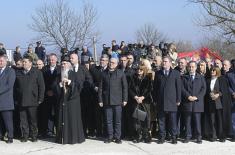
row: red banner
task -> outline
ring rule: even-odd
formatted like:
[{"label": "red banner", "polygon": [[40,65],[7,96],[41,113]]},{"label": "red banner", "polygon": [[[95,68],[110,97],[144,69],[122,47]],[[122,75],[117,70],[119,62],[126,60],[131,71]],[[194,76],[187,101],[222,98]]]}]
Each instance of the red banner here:
[{"label": "red banner", "polygon": [[178,54],[178,58],[190,58],[192,60],[197,61],[201,59],[205,60],[207,58],[213,59],[217,59],[222,60],[222,57],[218,54],[214,52],[213,52],[207,48],[202,48],[199,50],[192,51],[186,52],[179,52]]}]

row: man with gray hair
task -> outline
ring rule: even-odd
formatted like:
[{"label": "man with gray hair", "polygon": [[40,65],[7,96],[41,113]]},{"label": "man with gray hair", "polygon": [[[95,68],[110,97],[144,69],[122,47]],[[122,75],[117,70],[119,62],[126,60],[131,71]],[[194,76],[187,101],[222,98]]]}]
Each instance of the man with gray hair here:
[{"label": "man with gray hair", "polygon": [[223,63],[223,67],[222,68],[223,74],[225,74],[230,71],[231,65],[230,61],[228,60],[224,60]]},{"label": "man with gray hair", "polygon": [[112,142],[113,138],[115,139],[115,143],[120,144],[121,142],[121,122],[122,110],[122,106],[124,106],[127,104],[128,96],[128,86],[125,74],[121,71],[122,70],[117,69],[118,63],[118,58],[111,58],[109,62],[109,66],[108,69],[103,72],[99,86],[98,95],[99,93],[99,103],[100,107],[104,107],[105,116],[106,120],[107,133],[108,137],[105,141],[105,143],[109,143]]}]

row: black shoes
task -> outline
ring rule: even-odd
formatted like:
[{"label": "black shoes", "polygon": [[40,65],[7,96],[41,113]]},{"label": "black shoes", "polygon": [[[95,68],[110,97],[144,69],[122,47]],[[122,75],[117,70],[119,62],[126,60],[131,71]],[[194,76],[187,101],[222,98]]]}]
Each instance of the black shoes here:
[{"label": "black shoes", "polygon": [[109,143],[113,142],[113,141],[118,144],[121,144],[122,143],[121,139],[113,139],[115,140],[108,138],[104,140],[104,143],[108,144]]},{"label": "black shoes", "polygon": [[175,138],[172,139],[172,144],[177,144],[177,139]]},{"label": "black shoes", "polygon": [[4,137],[0,137],[0,141],[4,141],[9,144],[13,143],[13,138],[9,138],[5,141]]},{"label": "black shoes", "polygon": [[210,142],[214,142],[218,139],[214,138],[210,138],[209,140]]},{"label": "black shoes", "polygon": [[225,138],[221,138],[220,140],[219,138],[219,142],[225,142]]},{"label": "black shoes", "polygon": [[115,139],[115,141],[114,142],[118,144],[121,144],[122,143],[121,139]]},{"label": "black shoes", "polygon": [[196,141],[197,144],[202,144],[202,142],[201,138],[197,138]]},{"label": "black shoes", "polygon": [[183,143],[189,143],[190,140],[187,138],[183,140]]},{"label": "black shoes", "polygon": [[0,137],[0,141],[4,141],[4,137]]},{"label": "black shoes", "polygon": [[28,140],[28,138],[24,137],[19,141],[23,142],[27,142]]},{"label": "black shoes", "polygon": [[232,137],[231,142],[235,142],[235,137]]},{"label": "black shoes", "polygon": [[37,142],[39,140],[35,137],[32,137],[31,141],[33,142]]},{"label": "black shoes", "polygon": [[138,139],[135,139],[134,138],[133,143],[138,143],[142,140]]},{"label": "black shoes", "polygon": [[165,141],[166,140],[162,138],[160,139],[159,139],[157,143],[159,144],[163,144]]},{"label": "black shoes", "polygon": [[107,144],[112,142],[112,139],[108,138],[104,140],[104,144],[105,142]]},{"label": "black shoes", "polygon": [[145,143],[150,144],[151,142],[151,138],[146,138],[144,141]]},{"label": "black shoes", "polygon": [[13,143],[13,139],[11,138],[7,138],[9,139],[5,142],[9,144]]}]

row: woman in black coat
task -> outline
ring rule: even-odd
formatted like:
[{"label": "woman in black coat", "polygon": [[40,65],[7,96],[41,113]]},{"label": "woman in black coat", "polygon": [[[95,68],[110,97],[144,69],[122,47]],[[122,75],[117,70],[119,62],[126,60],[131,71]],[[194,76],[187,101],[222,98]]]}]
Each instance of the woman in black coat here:
[{"label": "woman in black coat", "polygon": [[223,111],[223,106],[221,100],[222,93],[221,90],[221,85],[219,81],[219,77],[221,76],[221,72],[219,68],[220,67],[213,67],[211,70],[211,79],[210,77],[207,81],[206,103],[204,103],[208,105],[209,115],[209,123],[211,131],[208,133],[210,133],[209,137],[210,136],[209,140],[212,141],[216,141],[218,137],[221,143],[225,141],[225,138],[223,130],[223,114],[222,109]]},{"label": "woman in black coat", "polygon": [[146,67],[141,65],[137,70],[136,73],[133,77],[130,82],[129,89],[130,96],[132,100],[131,99],[130,104],[134,104],[135,106],[133,107],[139,106],[141,110],[146,111],[147,113],[147,115],[144,121],[141,121],[136,119],[134,122],[134,124],[136,128],[136,137],[134,140],[134,142],[138,143],[139,142],[142,140],[144,140],[144,142],[149,143],[151,142],[150,129],[150,104],[153,102],[152,99],[151,93],[152,89],[152,84],[151,77],[147,76],[147,69]]}]

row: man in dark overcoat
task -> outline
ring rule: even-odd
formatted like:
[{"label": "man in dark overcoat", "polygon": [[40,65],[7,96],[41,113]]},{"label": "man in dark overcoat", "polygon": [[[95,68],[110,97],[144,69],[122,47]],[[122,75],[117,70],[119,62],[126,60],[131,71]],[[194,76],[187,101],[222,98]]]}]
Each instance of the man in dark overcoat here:
[{"label": "man in dark overcoat", "polygon": [[45,98],[43,103],[41,104],[40,105],[38,111],[39,115],[39,125],[38,123],[39,129],[39,135],[40,133],[43,137],[46,136],[53,136],[55,135],[54,131],[55,123],[55,118],[58,106],[57,104],[58,96],[56,96],[56,77],[61,74],[60,73],[61,68],[60,65],[57,65],[57,55],[53,53],[52,52],[49,56],[49,64],[45,66],[42,70],[43,75],[45,83]]},{"label": "man in dark overcoat", "polygon": [[[182,105],[181,110],[183,111],[185,119],[186,132],[186,136],[184,142],[187,144],[192,137],[192,127],[195,132],[196,142],[200,144],[201,142],[202,144],[201,127],[201,113],[204,112],[204,97],[206,93],[206,83],[204,77],[199,74],[196,73],[197,65],[195,61],[192,61],[188,63],[189,74],[187,74],[183,77],[182,88]],[[192,117],[194,121],[193,124],[193,128],[191,124],[191,123]]]},{"label": "man in dark overcoat", "polygon": [[172,69],[171,66],[171,58],[169,57],[164,57],[163,60],[163,64],[162,69],[156,72],[155,74],[154,85],[153,84],[154,89],[153,91],[154,99],[157,105],[156,105],[158,116],[157,115],[159,122],[159,135],[160,137],[158,143],[161,144],[165,142],[166,132],[166,118],[168,115],[169,119],[169,130],[171,134],[172,138],[172,143],[175,144],[177,143],[176,134],[177,136],[177,106],[179,106],[181,101],[181,82],[180,73],[177,71]]},{"label": "man in dark overcoat", "polygon": [[45,86],[42,72],[37,69],[32,67],[32,65],[33,59],[29,56],[25,56],[23,60],[23,69],[19,70],[16,71],[15,91],[15,95],[18,106],[19,104],[20,121],[20,125],[22,136],[21,142],[26,142],[28,139],[30,135],[31,137],[32,142],[36,142],[37,140],[38,133],[37,120],[37,111],[38,105],[42,103],[44,99]]},{"label": "man in dark overcoat", "polygon": [[104,71],[102,75],[101,81],[99,85],[99,91],[98,89],[99,98],[99,106],[104,107],[106,122],[108,138],[105,141],[105,143],[110,143],[114,137],[116,143],[120,144],[121,142],[121,124],[122,110],[122,106],[124,106],[127,104],[128,96],[128,86],[125,74],[121,70],[117,69],[118,62],[118,58],[111,58],[109,62],[109,68]]}]

